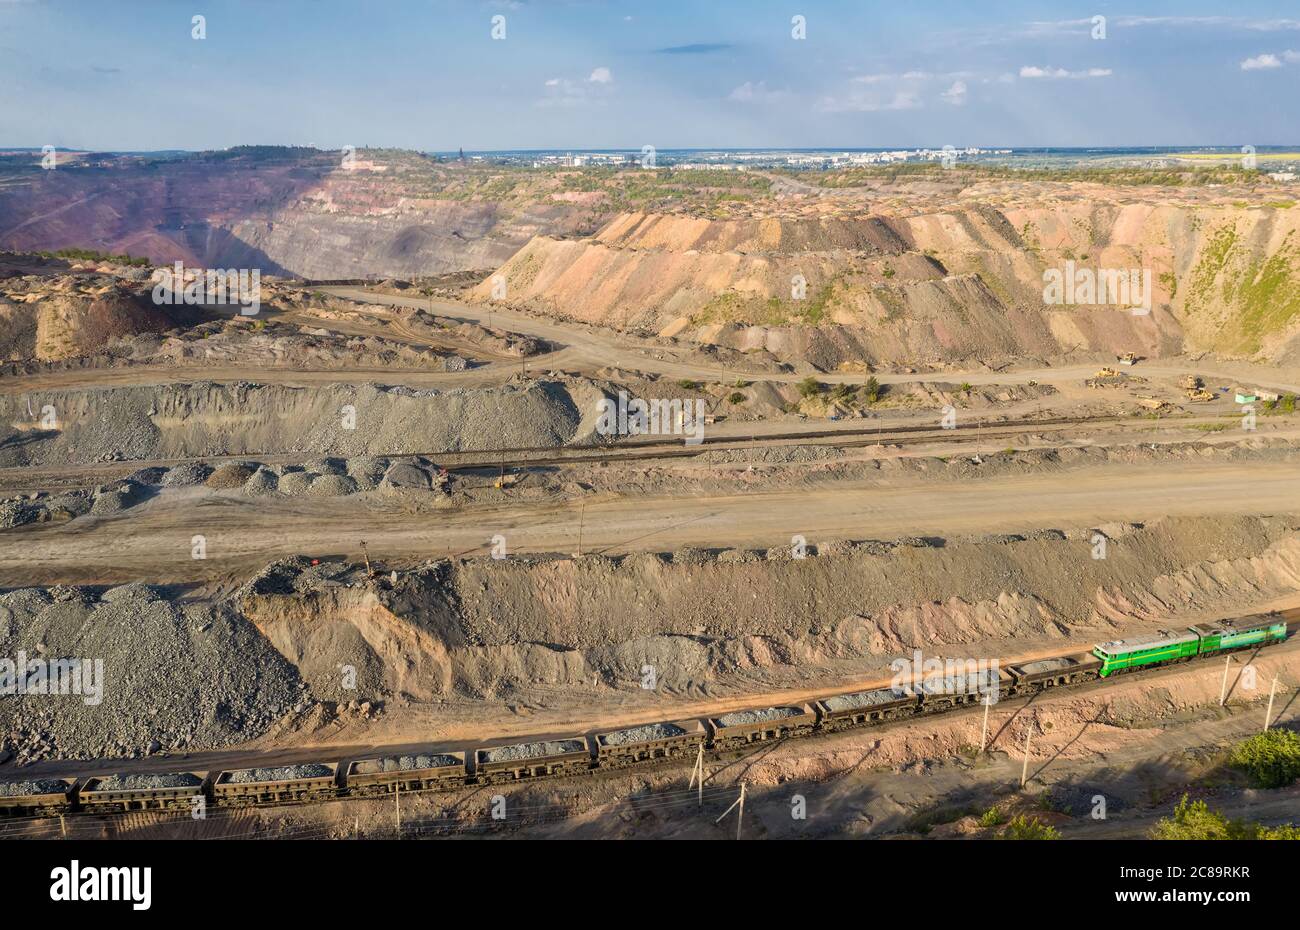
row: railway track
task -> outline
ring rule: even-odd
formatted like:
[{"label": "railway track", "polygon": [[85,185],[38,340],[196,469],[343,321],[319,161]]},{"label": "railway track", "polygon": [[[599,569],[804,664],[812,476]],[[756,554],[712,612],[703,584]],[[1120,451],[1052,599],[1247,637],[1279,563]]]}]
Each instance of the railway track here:
[{"label": "railway track", "polygon": [[[542,780],[591,777],[634,769],[641,771],[681,765],[698,757],[719,764],[743,759],[749,752],[778,745],[785,740],[907,722],[991,703],[992,689],[981,691],[985,701],[975,700],[973,691],[929,691],[927,685],[901,696],[896,687],[837,695],[845,699],[889,691],[895,696],[863,703],[818,701],[814,704],[749,711],[756,719],[732,723],[726,716],[681,720],[664,725],[676,730],[620,745],[606,737],[627,730],[606,730],[549,742],[547,751],[502,762],[490,754],[504,747],[487,744],[473,754],[427,749],[440,767],[385,769],[363,773],[360,763],[387,761],[347,759],[332,763],[313,763],[314,773],[294,772],[278,782],[237,782],[238,769],[207,774],[200,783],[180,788],[129,789],[106,793],[100,790],[97,777],[65,779],[65,793],[0,799],[0,813],[10,814],[8,821],[80,814],[131,817],[142,811],[191,811],[210,802],[223,812],[260,808],[290,808],[342,799],[388,797],[405,793],[438,792]],[[1110,662],[1098,648],[1092,653],[1076,653],[1044,661],[1015,663],[991,673],[999,698],[1033,700],[1042,692],[1105,685]],[[1222,657],[1225,653],[1261,649],[1291,641],[1300,628],[1300,608],[1263,615],[1254,615],[1191,628],[1215,631],[1215,650],[1121,668],[1124,677]],[[1262,626],[1285,632],[1281,639],[1252,640],[1250,644],[1219,647],[1217,638]],[[771,710],[792,711],[779,716],[761,716]],[[538,744],[512,743],[511,749]],[[1150,638],[1132,641],[1136,649]]]},{"label": "railway track", "polygon": [[[1017,420],[998,423],[958,423],[953,429],[920,425],[784,432],[765,436],[705,436],[701,444],[689,445],[682,439],[635,440],[615,445],[588,447],[530,447],[452,452],[427,451],[383,454],[389,458],[421,456],[435,461],[452,473],[506,468],[513,469],[572,464],[608,464],[670,458],[688,458],[712,451],[778,448],[784,445],[811,445],[841,448],[857,448],[881,444],[906,445],[1003,438],[1030,430],[1057,431],[1080,426],[1121,426],[1137,422],[1146,427],[1150,422],[1121,416],[1097,416]],[[220,455],[133,461],[63,469],[16,467],[0,469],[0,491],[68,489],[86,484],[117,480],[145,467],[172,467],[194,461],[217,463],[255,460],[269,464],[295,464],[311,456],[307,453],[281,453],[270,455]]]}]

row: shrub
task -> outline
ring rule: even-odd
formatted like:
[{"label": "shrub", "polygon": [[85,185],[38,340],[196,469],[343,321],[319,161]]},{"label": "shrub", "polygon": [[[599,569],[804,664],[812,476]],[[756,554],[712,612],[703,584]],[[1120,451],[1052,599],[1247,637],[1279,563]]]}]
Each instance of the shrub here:
[{"label": "shrub", "polygon": [[1271,729],[1250,737],[1235,746],[1227,763],[1232,767],[1246,772],[1257,786],[1267,788],[1285,787],[1300,778],[1300,734],[1285,729]]},{"label": "shrub", "polygon": [[996,805],[982,814],[978,820],[980,827],[992,827],[1000,825],[1006,822],[1006,817]]},{"label": "shrub", "polygon": [[998,839],[1015,840],[1052,840],[1059,839],[1059,833],[1055,828],[1043,823],[1037,819],[1028,817],[1022,814],[1017,816],[1008,822],[1007,826],[998,834]]},{"label": "shrub", "polygon": [[874,376],[870,376],[864,385],[860,389],[861,394],[869,404],[873,404],[878,401],[882,393],[882,386]]},{"label": "shrub", "polygon": [[801,396],[804,398],[811,398],[816,396],[822,392],[823,386],[813,376],[809,376],[799,382],[797,386]]},{"label": "shrub", "polygon": [[1300,828],[1295,825],[1285,825],[1270,827],[1254,822],[1230,820],[1220,813],[1209,808],[1205,801],[1190,802],[1187,795],[1183,795],[1172,816],[1161,820],[1151,830],[1151,838],[1159,840],[1300,840]]},{"label": "shrub", "polygon": [[740,404],[746,401],[746,395],[739,391],[733,391],[728,397],[728,401],[732,404]]}]

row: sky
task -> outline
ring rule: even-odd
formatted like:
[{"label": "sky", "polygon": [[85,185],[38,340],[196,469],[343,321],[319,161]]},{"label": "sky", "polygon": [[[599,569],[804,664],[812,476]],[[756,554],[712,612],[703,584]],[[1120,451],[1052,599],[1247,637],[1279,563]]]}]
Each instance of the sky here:
[{"label": "sky", "polygon": [[1293,0],[1056,3],[979,0],[742,0],[603,0],[188,0],[0,0],[0,145],[108,150],[213,149],[245,144],[391,146],[429,151],[515,149],[984,146],[1286,145],[1300,143],[1300,4]]}]

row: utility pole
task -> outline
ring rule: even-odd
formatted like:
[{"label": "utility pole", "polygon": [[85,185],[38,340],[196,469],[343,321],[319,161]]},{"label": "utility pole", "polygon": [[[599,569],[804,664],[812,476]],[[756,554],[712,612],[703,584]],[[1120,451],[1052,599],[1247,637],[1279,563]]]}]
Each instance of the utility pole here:
[{"label": "utility pole", "polygon": [[1027,782],[1027,772],[1030,756],[1030,745],[1034,727],[1032,721],[1027,731],[1022,770],[1022,775],[1020,785],[1022,790]]},{"label": "utility pole", "polygon": [[582,547],[583,527],[585,515],[585,500],[580,502],[580,520],[578,534],[577,557],[582,558]]},{"label": "utility pole", "polygon": [[991,694],[985,693],[984,710],[980,748],[980,754],[986,752],[989,713],[991,701]]},{"label": "utility pole", "polygon": [[361,539],[360,543],[363,553],[366,569],[366,575],[368,579],[372,579],[374,575],[368,555],[367,545],[365,541]]},{"label": "utility pole", "polygon": [[1227,689],[1227,683],[1229,670],[1232,660],[1232,655],[1225,656],[1225,666],[1221,686],[1221,694],[1219,704],[1220,708],[1225,705]]},{"label": "utility pole", "polygon": [[702,741],[698,747],[697,759],[693,767],[690,779],[688,783],[688,789],[698,783],[697,796],[697,807],[702,808],[703,768],[703,752],[704,746]]},{"label": "utility pole", "polygon": [[743,813],[746,787],[744,782],[740,782],[740,795],[735,802],[715,820],[715,825],[723,819],[734,809],[739,808],[737,816],[737,834],[736,839],[739,840],[741,836],[741,828],[743,821]]},{"label": "utility pole", "polygon": [[1264,726],[1264,731],[1268,730],[1270,726],[1275,693],[1278,681],[1278,677],[1275,675],[1272,681],[1269,699]]},{"label": "utility pole", "polygon": [[395,805],[397,833],[399,839],[402,831],[402,824],[400,802],[401,783],[400,782],[395,785]]}]

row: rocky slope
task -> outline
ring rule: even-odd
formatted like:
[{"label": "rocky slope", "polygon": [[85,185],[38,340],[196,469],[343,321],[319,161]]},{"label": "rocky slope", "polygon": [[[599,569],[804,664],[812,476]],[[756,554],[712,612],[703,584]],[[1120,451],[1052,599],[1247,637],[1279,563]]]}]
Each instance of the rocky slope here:
[{"label": "rocky slope", "polygon": [[[844,197],[788,206],[759,218],[629,214],[617,217],[587,240],[536,237],[472,292],[476,300],[491,300],[498,280],[504,278],[507,302],[593,323],[652,331],[745,349],[760,347],[830,369],[850,360],[882,365],[996,362],[1024,356],[1057,357],[1079,351],[1134,352],[1153,357],[1195,350],[1283,362],[1300,356],[1300,277],[1295,258],[1300,239],[1300,210],[1286,201],[1154,201],[1127,190],[1075,190],[1065,184],[1046,195],[1009,198],[968,192],[953,203],[897,198],[879,211],[864,198]],[[1150,270],[1150,314],[1135,315],[1126,307],[1047,303],[1044,272],[1071,269]]]}]

